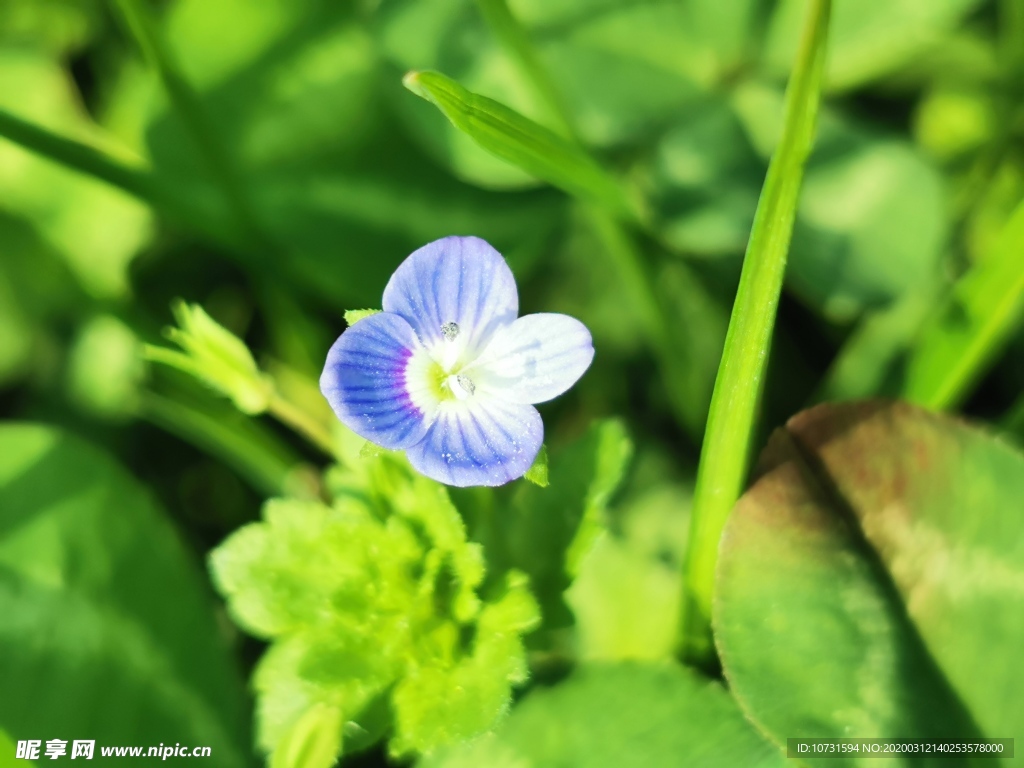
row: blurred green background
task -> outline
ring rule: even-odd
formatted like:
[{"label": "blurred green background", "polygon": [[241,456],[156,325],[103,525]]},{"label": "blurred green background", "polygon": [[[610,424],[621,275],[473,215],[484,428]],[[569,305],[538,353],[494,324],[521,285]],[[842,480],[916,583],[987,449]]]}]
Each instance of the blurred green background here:
[{"label": "blurred green background", "polygon": [[[169,722],[183,720],[230,765],[247,763],[253,704],[242,684],[263,647],[231,628],[204,575],[206,553],[276,493],[316,494],[318,455],[284,428],[245,417],[186,377],[145,367],[138,345],[160,342],[175,297],[197,303],[247,342],[280,387],[318,419],[329,419],[313,383],[347,309],[379,306],[383,285],[402,259],[425,242],[454,233],[482,236],[506,256],[518,279],[523,311],[565,311],[591,327],[598,356],[578,387],[544,410],[549,446],[573,439],[596,417],[618,416],[629,426],[637,456],[614,510],[627,544],[605,546],[581,591],[626,585],[614,618],[577,611],[577,621],[631,628],[623,639],[591,633],[584,656],[608,643],[651,658],[668,653],[685,519],[673,513],[686,506],[740,265],[767,163],[781,127],[783,95],[805,4],[797,0],[509,0],[510,9],[528,30],[583,143],[643,202],[644,220],[620,237],[600,213],[484,152],[401,84],[407,69],[435,69],[553,129],[560,124],[492,33],[473,0],[176,0],[145,5],[197,103],[205,134],[171,105],[161,80],[114,6],[97,0],[0,0],[0,111],[91,147],[146,176],[144,198],[64,167],[9,140],[10,124],[0,119],[0,413],[5,420],[41,422],[54,429],[5,427],[0,444],[0,727],[14,736],[65,721],[86,732],[103,733],[104,698],[138,697],[138,730],[157,744]],[[900,392],[903,354],[947,285],[988,256],[1024,191],[1024,3],[1014,0],[835,0],[826,99],[800,205],[765,394],[763,435],[812,401]],[[1024,429],[1024,335],[1016,331],[960,409],[971,417]],[[650,292],[624,290],[623,258],[640,267]],[[664,322],[665,346],[650,343],[651,314]],[[35,509],[31,527],[8,511]]]}]

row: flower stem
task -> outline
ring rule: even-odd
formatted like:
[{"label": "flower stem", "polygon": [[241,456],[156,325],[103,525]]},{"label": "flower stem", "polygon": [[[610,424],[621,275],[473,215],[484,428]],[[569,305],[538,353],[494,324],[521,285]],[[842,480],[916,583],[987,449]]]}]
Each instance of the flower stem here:
[{"label": "flower stem", "polygon": [[202,406],[191,402],[180,392],[172,392],[170,396],[148,391],[140,394],[138,414],[143,419],[218,458],[236,470],[258,492],[265,496],[295,496],[315,498],[319,493],[311,480],[313,476],[303,472],[299,459],[268,430],[232,408],[220,407],[213,403]]},{"label": "flower stem", "polygon": [[326,427],[297,406],[276,392],[272,397],[267,411],[279,421],[305,437],[315,446],[331,456],[335,456],[335,445],[329,431]]},{"label": "flower stem", "polygon": [[716,380],[697,474],[687,554],[684,564],[681,648],[685,660],[707,666],[714,658],[711,624],[712,593],[719,543],[726,521],[745,484],[755,425],[805,164],[812,148],[821,93],[831,0],[810,0],[804,33],[787,94],[784,122],[780,143],[770,163],[753,225]]},{"label": "flower stem", "polygon": [[220,187],[226,201],[251,246],[265,242],[246,193],[242,177],[232,160],[231,156],[208,117],[199,97],[186,78],[165,44],[154,21],[139,0],[114,0],[114,5],[129,31],[136,41],[146,59],[159,75],[173,107],[198,148],[211,174]]}]

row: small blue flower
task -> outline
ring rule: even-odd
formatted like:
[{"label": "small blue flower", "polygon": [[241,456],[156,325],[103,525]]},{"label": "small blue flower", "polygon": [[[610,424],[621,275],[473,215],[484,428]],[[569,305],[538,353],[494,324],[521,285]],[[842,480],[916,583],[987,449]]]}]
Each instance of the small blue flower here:
[{"label": "small blue flower", "polygon": [[563,314],[534,314],[518,318],[518,296],[514,277],[502,256],[486,242],[476,237],[448,237],[419,248],[400,265],[384,290],[383,311],[358,321],[343,334],[330,349],[319,385],[340,420],[355,433],[385,448],[405,450],[412,467],[431,478],[453,486],[500,485],[522,476],[532,464],[543,442],[543,423],[533,404],[550,400],[568,390],[588,368],[594,356],[591,334],[581,322]]}]

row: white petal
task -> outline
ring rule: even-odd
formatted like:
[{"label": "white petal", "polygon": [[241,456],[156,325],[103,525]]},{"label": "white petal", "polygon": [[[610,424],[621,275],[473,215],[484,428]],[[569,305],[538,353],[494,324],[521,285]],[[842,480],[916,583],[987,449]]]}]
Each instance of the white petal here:
[{"label": "white petal", "polygon": [[407,449],[406,455],[415,469],[426,476],[446,484],[457,486],[498,486],[522,476],[532,464],[543,442],[543,426],[539,413],[530,405],[512,403],[474,393],[462,400],[450,399],[441,403],[434,421],[423,440]]},{"label": "white petal", "polygon": [[539,403],[552,399],[569,389],[583,374],[592,362],[594,352],[591,334],[581,322],[564,314],[541,313],[525,316],[498,330],[480,356],[464,371],[482,393],[517,403]]}]

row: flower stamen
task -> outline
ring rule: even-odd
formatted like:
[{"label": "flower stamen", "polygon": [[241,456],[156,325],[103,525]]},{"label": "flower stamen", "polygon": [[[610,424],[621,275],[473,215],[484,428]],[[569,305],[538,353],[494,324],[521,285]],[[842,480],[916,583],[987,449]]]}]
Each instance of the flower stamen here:
[{"label": "flower stamen", "polygon": [[448,376],[445,382],[446,387],[454,398],[461,401],[466,399],[475,393],[475,384],[466,374],[453,374]]},{"label": "flower stamen", "polygon": [[475,391],[475,385],[471,379],[466,374],[458,374],[456,377],[457,383],[471,396]]}]

